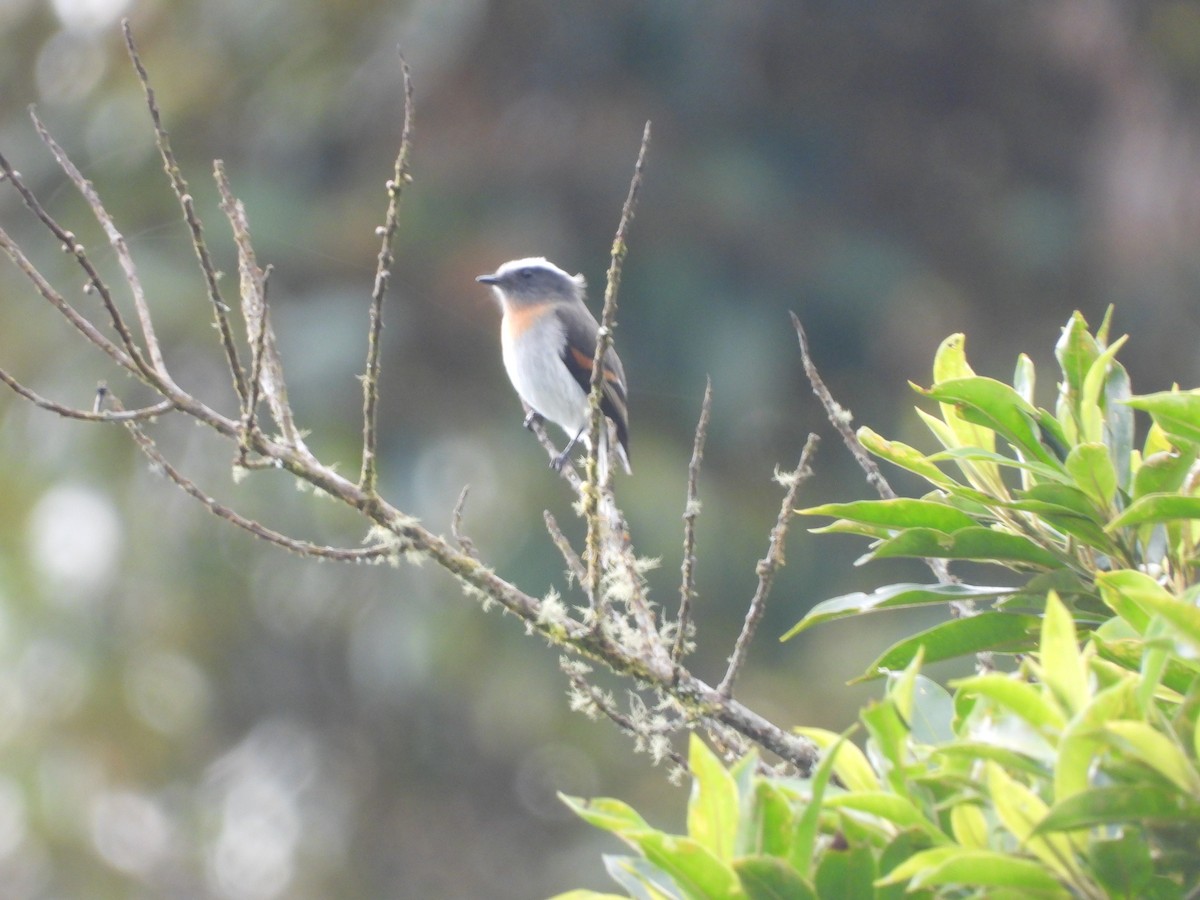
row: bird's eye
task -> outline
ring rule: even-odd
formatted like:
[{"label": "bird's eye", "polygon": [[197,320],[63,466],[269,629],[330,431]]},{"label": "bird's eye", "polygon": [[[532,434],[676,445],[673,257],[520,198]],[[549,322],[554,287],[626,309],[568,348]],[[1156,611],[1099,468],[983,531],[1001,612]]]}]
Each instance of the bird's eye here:
[{"label": "bird's eye", "polygon": [[531,268],[525,268],[520,271],[520,275],[522,279],[528,280],[532,278],[534,274],[534,270]]}]

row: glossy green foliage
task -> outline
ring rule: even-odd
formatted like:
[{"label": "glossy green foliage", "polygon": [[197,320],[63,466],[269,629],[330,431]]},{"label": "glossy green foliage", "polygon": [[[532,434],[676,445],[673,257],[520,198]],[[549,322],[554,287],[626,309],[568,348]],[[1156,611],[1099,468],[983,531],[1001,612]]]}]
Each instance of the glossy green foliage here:
[{"label": "glossy green foliage", "polygon": [[[690,762],[694,783],[686,837],[665,836],[614,801],[571,802],[582,817],[617,834],[638,853],[620,862],[618,882],[634,897],[675,898],[775,897],[1168,898],[1195,896],[1200,874],[1200,586],[1195,584],[1200,536],[1200,392],[1172,392],[1134,398],[1104,324],[1094,335],[1078,313],[1069,321],[1055,350],[1061,373],[1054,412],[1034,406],[1034,366],[1022,358],[1011,386],[973,374],[958,335],[944,342],[935,361],[933,386],[919,392],[937,404],[938,414],[920,413],[942,448],[929,455],[863,430],[859,437],[873,453],[928,480],[932,491],[920,498],[826,504],[803,512],[835,519],[817,532],[852,532],[873,542],[865,560],[899,555],[993,564],[1018,574],[1016,586],[904,583],[818,603],[787,635],[860,613],[954,603],[960,615],[887,648],[862,676],[886,678],[882,699],[861,709],[853,735],[797,728],[822,750],[821,761],[805,780],[760,774],[753,755],[726,772],[694,737]],[[943,687],[919,673],[924,663],[985,651],[1019,657]],[[1135,409],[1148,414],[1143,445],[1134,448]]]},{"label": "glossy green foliage", "polygon": [[[1016,585],[1005,587],[962,584],[902,584],[835,598],[817,604],[784,638],[831,619],[908,606],[953,602],[959,611],[979,611],[900,641],[882,653],[862,677],[875,677],[907,665],[922,648],[927,662],[979,653],[1024,653],[1034,645],[1047,591],[1055,588],[1082,632],[1106,627],[1099,651],[1112,664],[1139,669],[1151,621],[1167,617],[1192,638],[1200,634],[1200,618],[1187,594],[1195,573],[1200,504],[1195,467],[1200,445],[1200,390],[1131,397],[1128,374],[1115,357],[1125,340],[1108,341],[1108,320],[1093,334],[1077,312],[1065,326],[1054,352],[1060,369],[1054,411],[1034,405],[1035,371],[1030,359],[1020,358],[1011,385],[976,375],[966,359],[964,336],[955,334],[942,343],[934,361],[932,387],[915,389],[936,404],[937,414],[917,410],[941,448],[927,454],[862,429],[858,436],[873,454],[923,478],[932,489],[924,497],[827,504],[800,511],[835,520],[814,532],[858,533],[872,542],[862,561],[899,556],[996,565],[1016,574]],[[1156,598],[1134,590],[1141,601],[1110,587],[1140,574],[1161,586],[1160,602],[1149,612]],[[1186,660],[1173,660],[1171,678],[1177,688],[1200,669]],[[1135,448],[1135,410],[1148,414],[1144,444]],[[1120,638],[1115,638],[1114,616],[1125,624]]]},{"label": "glossy green foliage", "polygon": [[[882,699],[861,710],[858,732],[866,737],[861,748],[848,737],[817,729],[797,729],[822,749],[821,762],[806,780],[765,775],[753,753],[726,770],[698,738],[693,735],[689,763],[693,778],[686,837],[663,833],[616,800],[566,801],[583,819],[620,837],[636,855],[609,858],[609,871],[630,897],[664,900],[715,900],[719,898],[1182,897],[1200,881],[1200,766],[1197,759],[1200,678],[1184,696],[1167,688],[1153,674],[1120,670],[1101,656],[1093,639],[1082,643],[1068,608],[1051,591],[1031,654],[1014,673],[988,672],[952,683],[953,693],[920,674],[921,652],[906,669],[889,676]],[[1161,640],[1184,639],[1168,622],[1157,632]],[[559,899],[608,896],[575,891]]]}]

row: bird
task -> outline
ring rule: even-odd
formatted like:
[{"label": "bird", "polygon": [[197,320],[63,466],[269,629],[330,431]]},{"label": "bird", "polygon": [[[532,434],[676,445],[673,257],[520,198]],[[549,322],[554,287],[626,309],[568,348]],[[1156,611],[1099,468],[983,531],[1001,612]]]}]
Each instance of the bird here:
[{"label": "bird", "polygon": [[[506,261],[494,273],[477,276],[477,281],[492,288],[502,308],[501,338],[503,365],[517,393],[531,412],[525,417],[526,428],[538,417],[558,425],[568,435],[569,443],[550,465],[560,470],[577,442],[587,443],[588,397],[600,325],[585,304],[586,283],[582,275],[571,275],[541,256]],[[615,427],[617,439],[615,453],[625,472],[631,474],[626,380],[623,365],[612,347],[605,353],[600,408]],[[607,474],[608,427],[603,428],[598,456],[602,478]]]}]

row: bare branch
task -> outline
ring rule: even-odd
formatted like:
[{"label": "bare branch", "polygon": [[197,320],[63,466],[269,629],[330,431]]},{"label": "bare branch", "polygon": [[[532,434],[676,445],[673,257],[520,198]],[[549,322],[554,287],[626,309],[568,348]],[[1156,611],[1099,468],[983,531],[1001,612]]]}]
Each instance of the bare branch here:
[{"label": "bare branch", "polygon": [[169,378],[159,343],[155,334],[146,297],[134,262],[122,235],[104,206],[90,181],[88,181],[54,140],[31,106],[30,113],[37,131],[60,167],[84,197],[105,233],[120,265],[130,290],[154,373],[165,381]]},{"label": "bare branch", "polygon": [[95,290],[100,297],[121,340],[124,349],[117,348],[61,297],[37,271],[7,234],[3,236],[5,250],[43,295],[91,341],[140,378],[153,381],[154,374],[143,356],[116,305],[111,293],[73,232],[61,227],[45,209],[4,156],[0,153],[0,170],[21,196],[23,201],[61,244],[63,251],[72,255],[88,277],[88,286],[85,290]]},{"label": "bare branch", "polygon": [[[890,485],[877,464],[862,444],[851,424],[854,416],[835,401],[820,375],[812,359],[805,331],[795,313],[789,313],[798,337],[803,365],[814,392],[824,407],[828,419],[837,430],[856,462],[863,471],[868,482],[883,499],[895,499],[897,495]],[[926,563],[941,583],[952,583],[957,580],[950,574],[945,559],[926,559]]]},{"label": "bare branch", "polygon": [[750,645],[763,614],[776,571],[785,564],[785,540],[788,527],[795,508],[796,500],[800,487],[812,476],[811,459],[820,440],[815,434],[810,434],[803,449],[797,468],[780,479],[787,487],[775,525],[771,531],[767,555],[757,564],[756,571],[759,579],[757,588],[748,608],[741,632],[736,640],[726,673],[716,690],[723,696],[731,696],[734,682],[745,661]]},{"label": "bare branch", "polygon": [[645,126],[629,189],[614,238],[606,281],[605,297],[591,375],[589,398],[589,450],[587,459],[585,484],[582,495],[587,532],[588,591],[594,605],[599,603],[601,575],[601,523],[599,514],[600,482],[598,459],[604,418],[601,408],[601,395],[604,384],[604,360],[612,342],[612,332],[616,325],[617,299],[624,260],[627,254],[627,233],[636,209],[651,132],[650,121]]},{"label": "bare branch", "polygon": [[[527,418],[527,427],[534,435],[549,455],[551,462],[561,457],[560,451],[548,434],[541,417],[536,415],[528,405],[522,402]],[[563,459],[563,465],[556,468],[560,475],[571,487],[577,495],[582,491],[583,481],[575,468],[572,459]]]},{"label": "bare branch", "polygon": [[221,206],[231,225],[238,250],[241,306],[250,343],[257,346],[261,341],[260,387],[282,436],[286,443],[304,453],[308,452],[295,425],[293,414],[287,399],[286,385],[273,331],[265,306],[266,272],[258,266],[249,231],[248,220],[242,203],[233,194],[222,162],[218,159],[214,164],[214,175],[221,198]]},{"label": "bare branch", "polygon": [[[685,722],[668,722],[657,724],[642,720],[644,709],[637,717],[621,712],[614,700],[599,688],[589,682],[583,674],[577,671],[571,660],[566,660],[562,667],[573,688],[572,707],[605,717],[634,740],[637,750],[649,752],[656,763],[667,760],[683,771],[688,771],[687,763],[683,756],[670,745],[669,736],[687,726]],[[637,703],[636,695],[631,694],[631,705]]]},{"label": "bare branch", "polygon": [[164,473],[170,480],[217,516],[249,532],[256,537],[303,556],[346,562],[370,560],[395,556],[397,549],[394,545],[385,543],[365,548],[335,548],[293,538],[271,529],[256,521],[247,518],[205,494],[199,487],[170,464],[147,434],[136,422],[127,420],[125,424],[137,444],[156,469]]},{"label": "bare branch", "polygon": [[263,272],[262,296],[258,311],[259,315],[253,328],[247,329],[256,336],[251,347],[251,370],[247,396],[244,402],[241,423],[242,433],[239,440],[238,465],[247,466],[250,436],[257,428],[257,409],[260,398],[265,343],[269,328],[267,318],[269,307],[269,278],[272,268],[269,264]]},{"label": "bare branch", "polygon": [[462,529],[462,518],[470,486],[465,484],[454,507],[451,518],[451,533],[463,552],[475,559],[480,559],[472,540],[466,536]]},{"label": "bare branch", "polygon": [[381,358],[380,353],[383,303],[392,272],[394,260],[393,250],[398,221],[399,202],[405,185],[412,181],[409,164],[413,115],[413,91],[409,67],[401,56],[404,103],[404,115],[400,147],[394,162],[393,177],[386,184],[388,203],[384,223],[377,231],[382,239],[377,261],[369,312],[368,343],[366,366],[362,379],[364,396],[363,419],[363,442],[360,484],[368,494],[375,494],[377,487],[377,407]]},{"label": "bare branch", "polygon": [[548,533],[566,563],[568,575],[581,585],[586,577],[586,571],[582,561],[572,547],[560,528],[553,514],[548,511],[544,511],[544,518]]},{"label": "bare branch", "polygon": [[[804,329],[795,313],[790,313],[792,322],[797,334],[804,368],[813,390],[825,409],[827,417],[838,431],[855,460],[863,471],[867,480],[883,499],[893,499],[897,496],[851,426],[852,414],[835,401],[819,374],[812,359]],[[927,558],[923,560],[941,584],[958,583],[958,578],[951,573],[946,560],[939,558]],[[975,615],[977,611],[972,600],[957,600],[949,603],[951,614],[955,618]],[[976,654],[977,667],[983,672],[994,668],[993,655],[986,650]]]},{"label": "bare branch", "polygon": [[707,378],[700,416],[696,429],[688,473],[687,493],[683,518],[684,524],[683,557],[681,569],[680,599],[675,638],[671,654],[672,662],[678,665],[685,655],[691,624],[690,618],[691,604],[695,596],[695,523],[700,511],[697,487],[711,411],[712,393],[711,378]]},{"label": "bare branch", "polygon": [[[590,393],[592,436],[583,501],[590,505],[588,569],[572,552],[563,553],[569,569],[586,584],[597,601],[607,592],[617,597],[611,628],[576,619],[550,603],[527,594],[473,557],[461,535],[461,499],[451,526],[462,546],[430,531],[376,494],[371,471],[358,481],[345,478],[307,451],[293,421],[266,300],[266,275],[257,263],[245,214],[218,161],[213,170],[238,251],[241,306],[254,358],[240,416],[224,416],[173,383],[164,371],[151,325],[143,328],[153,364],[147,364],[102,281],[72,234],[59,227],[7,166],[1,168],[49,230],[77,260],[104,301],[121,341],[107,339],[51,287],[6,235],[4,247],[36,289],[86,337],[163,396],[163,411],[173,407],[257,456],[245,464],[276,467],[358,512],[371,524],[372,545],[358,550],[327,547],[281,534],[216,501],[170,463],[138,421],[160,407],[117,413],[95,410],[90,414],[109,421],[118,415],[153,466],[213,514],[266,541],[307,556],[349,561],[410,557],[429,559],[458,581],[467,596],[500,604],[535,632],[580,658],[599,661],[620,677],[665,692],[683,720],[708,729],[729,729],[807,773],[816,757],[815,747],[675,665],[657,628],[624,523],[598,471],[599,429],[605,425],[598,403],[598,380]],[[641,180],[649,133],[647,128],[614,244],[594,369],[601,370],[612,336],[626,236]],[[214,306],[221,301],[214,289],[216,273],[202,243],[202,232],[187,197],[182,176],[170,179],[188,222]],[[88,184],[71,175],[68,160],[64,168],[84,191],[126,267],[126,277],[137,281],[122,240]],[[134,67],[139,69],[165,165],[170,169],[174,159],[135,48],[129,43]],[[254,427],[255,392],[260,390],[282,435],[278,437]],[[385,241],[372,304],[379,314],[390,265],[390,239]],[[49,410],[87,413],[47,401],[25,388],[22,395]],[[149,321],[149,308],[137,287],[134,293],[139,315]],[[378,378],[378,357],[367,363],[367,380]],[[394,202],[406,178],[398,176],[391,187]],[[564,475],[577,489],[584,485],[577,472]],[[374,422],[367,398],[364,394],[364,418]],[[364,451],[374,451],[374,438],[364,438]],[[226,347],[231,369],[240,370],[230,349]],[[402,153],[396,171],[406,176]],[[379,318],[371,325],[378,339]],[[50,141],[51,153],[62,154]]]},{"label": "bare branch", "polygon": [[193,199],[173,152],[148,75],[135,44],[127,17],[121,23],[128,54],[144,92],[147,106],[155,132],[157,146],[173,191],[182,208],[184,219],[190,230],[192,244],[205,280],[226,358],[240,403],[245,407],[248,402],[248,393],[228,315],[228,307],[222,297],[218,282],[218,275],[207,248],[202,223],[195,210]]},{"label": "bare branch", "polygon": [[879,467],[859,440],[851,424],[853,418],[851,413],[835,401],[817,370],[811,356],[806,334],[798,317],[794,312],[789,314],[798,337],[803,366],[814,393],[822,403],[828,419],[837,430],[857,463],[863,471],[868,482],[883,499],[895,499],[897,495],[888,482]]},{"label": "bare branch", "polygon": [[92,422],[121,422],[146,420],[155,418],[173,410],[176,406],[172,401],[165,400],[147,407],[119,412],[113,411],[103,411],[97,407],[91,411],[68,407],[45,398],[22,384],[7,372],[0,368],[0,379],[19,395],[40,408],[53,412],[63,417]]},{"label": "bare branch", "polygon": [[[60,312],[87,340],[101,349],[120,365],[135,375],[140,374],[138,366],[127,352],[103,334],[85,317],[74,308],[48,281],[32,263],[7,233],[0,229],[0,246],[9,256],[21,272],[31,281],[38,293]],[[0,167],[6,166],[0,155]]]}]

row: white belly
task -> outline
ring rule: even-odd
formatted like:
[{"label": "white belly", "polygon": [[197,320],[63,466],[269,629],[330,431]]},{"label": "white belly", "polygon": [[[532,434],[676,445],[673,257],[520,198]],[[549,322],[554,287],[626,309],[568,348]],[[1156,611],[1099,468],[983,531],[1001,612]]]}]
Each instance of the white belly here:
[{"label": "white belly", "polygon": [[505,369],[518,394],[525,403],[546,419],[558,425],[571,437],[575,437],[586,422],[586,395],[561,359],[560,353],[564,338],[563,326],[554,315],[544,316],[514,339],[507,328],[502,330],[502,350]]}]

